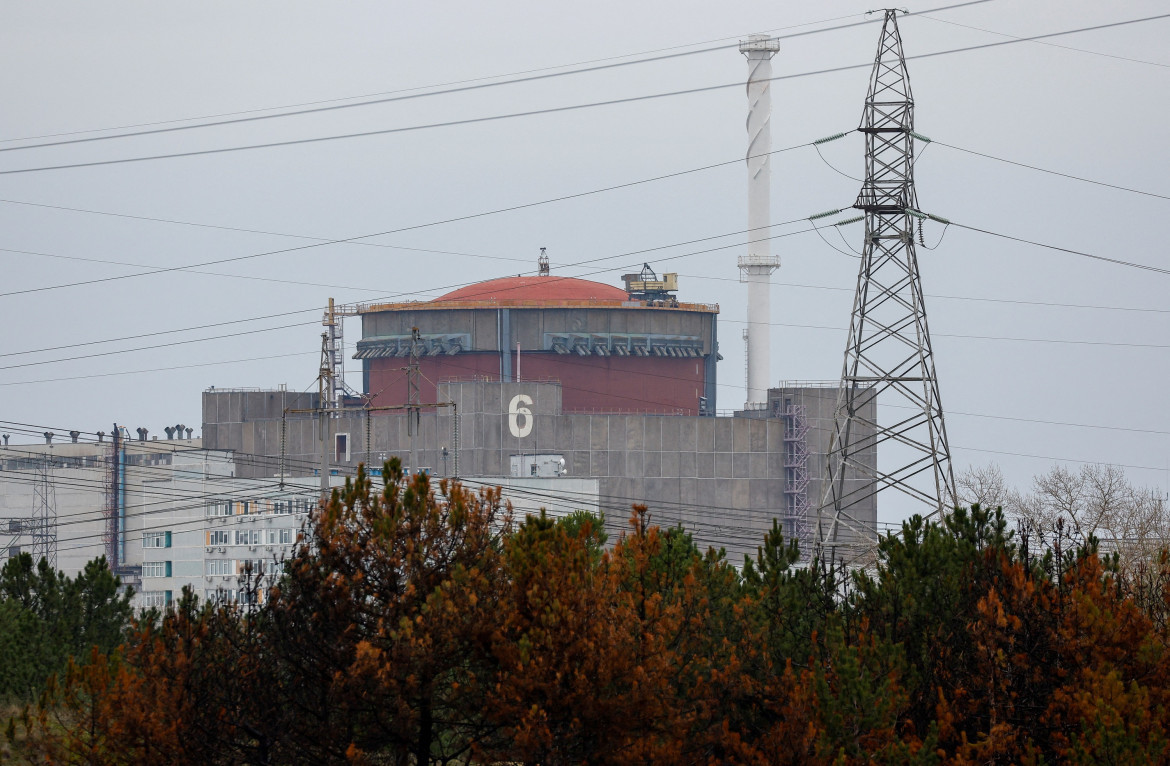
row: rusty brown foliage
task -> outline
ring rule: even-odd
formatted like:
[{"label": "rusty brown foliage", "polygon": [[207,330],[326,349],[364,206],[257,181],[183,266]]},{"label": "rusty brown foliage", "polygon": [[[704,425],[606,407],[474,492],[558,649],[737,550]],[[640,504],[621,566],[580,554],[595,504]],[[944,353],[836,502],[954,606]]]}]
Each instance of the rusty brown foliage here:
[{"label": "rusty brown foliage", "polygon": [[378,487],[363,471],[315,514],[280,577],[248,580],[252,604],[210,606],[186,597],[157,623],[141,622],[121,649],[70,664],[20,726],[32,761],[75,764],[187,763],[588,764],[819,764],[1168,763],[1170,676],[1166,614],[1170,614],[1170,558],[1139,571],[1120,567],[1089,545],[1048,548],[1014,538],[1001,513],[962,508],[937,523],[916,519],[881,542],[876,570],[850,574],[801,563],[799,552],[775,528],[741,570],[713,551],[698,551],[683,530],[655,527],[647,508],[635,505],[626,532],[599,552],[601,520],[564,524],[543,515],[513,525],[499,494],[407,476],[392,462]]}]

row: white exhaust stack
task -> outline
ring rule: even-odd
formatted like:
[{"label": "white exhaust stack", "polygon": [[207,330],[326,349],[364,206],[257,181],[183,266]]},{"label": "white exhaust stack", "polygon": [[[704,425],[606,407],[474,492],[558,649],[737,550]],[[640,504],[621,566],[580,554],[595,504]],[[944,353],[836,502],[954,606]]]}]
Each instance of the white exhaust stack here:
[{"label": "white exhaust stack", "polygon": [[740,281],[748,283],[746,343],[747,397],[745,409],[765,408],[770,378],[770,276],[780,265],[779,258],[770,253],[770,161],[771,143],[770,122],[771,104],[770,97],[771,59],[779,49],[779,41],[766,35],[751,35],[747,41],[740,41],[739,52],[746,54],[749,67],[747,86],[749,109],[747,121],[749,144],[747,155],[748,179],[748,239],[759,241],[749,242],[747,255],[738,258]]}]

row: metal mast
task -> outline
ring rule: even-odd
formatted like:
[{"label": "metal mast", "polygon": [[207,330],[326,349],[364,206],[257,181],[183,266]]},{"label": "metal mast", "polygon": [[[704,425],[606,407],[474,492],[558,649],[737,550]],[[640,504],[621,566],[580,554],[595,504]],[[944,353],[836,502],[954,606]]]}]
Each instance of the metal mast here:
[{"label": "metal mast", "polygon": [[36,473],[33,483],[33,506],[30,521],[30,532],[32,547],[31,554],[35,563],[44,558],[51,569],[56,570],[57,564],[57,517],[55,505],[55,484],[52,479],[53,455],[51,449],[43,456],[35,458],[34,465]]},{"label": "metal mast", "polygon": [[327,387],[322,392],[324,397],[321,401],[321,406],[334,410],[340,410],[344,404],[343,397],[347,396],[356,397],[361,396],[345,382],[344,357],[344,332],[343,317],[355,315],[356,311],[352,306],[335,307],[334,299],[330,298],[321,323],[326,329],[326,346],[330,368],[330,374]]},{"label": "metal mast", "polygon": [[321,359],[318,380],[319,387],[318,410],[320,426],[319,431],[321,443],[320,486],[321,491],[327,498],[330,492],[329,463],[330,420],[337,415],[333,398],[335,392],[334,363],[334,356],[332,352],[330,333],[322,333]]},{"label": "metal mast", "polygon": [[763,35],[751,35],[748,40],[739,42],[739,51],[747,56],[749,71],[746,90],[749,104],[747,123],[749,142],[746,160],[748,171],[748,254],[738,258],[740,281],[748,284],[747,327],[744,331],[746,358],[747,398],[745,409],[765,407],[770,380],[770,276],[780,265],[779,258],[770,254],[770,163],[771,141],[770,125],[771,103],[770,97],[771,59],[779,49],[779,40]]},{"label": "metal mast", "polygon": [[[854,207],[865,212],[865,238],[829,449],[826,479],[817,519],[817,546],[822,558],[836,558],[838,548],[873,544],[877,532],[859,521],[851,511],[883,489],[894,488],[924,507],[927,514],[944,511],[955,502],[954,481],[914,243],[912,216],[919,215],[913,178],[914,152],[913,100],[894,9],[886,11],[860,129],[866,138],[866,179]],[[878,396],[897,413],[895,422],[883,426],[862,416],[862,411],[876,412],[871,400]],[[878,469],[875,451],[881,445],[885,469]]]},{"label": "metal mast", "polygon": [[407,415],[407,428],[409,439],[410,459],[409,474],[414,475],[419,469],[417,460],[416,437],[420,429],[421,403],[419,381],[420,372],[419,361],[419,356],[422,346],[420,332],[418,327],[411,327],[410,361],[407,370],[407,381],[408,393],[406,409]]}]

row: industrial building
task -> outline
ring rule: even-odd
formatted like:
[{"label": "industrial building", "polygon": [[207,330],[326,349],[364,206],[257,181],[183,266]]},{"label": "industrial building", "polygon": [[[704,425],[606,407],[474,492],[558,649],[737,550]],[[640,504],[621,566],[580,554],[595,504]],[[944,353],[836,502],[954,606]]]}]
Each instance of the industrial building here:
[{"label": "industrial building", "polygon": [[[469,484],[506,485],[506,497],[518,506],[544,505],[553,513],[593,506],[605,513],[611,533],[623,530],[632,503],[646,503],[658,524],[684,526],[701,546],[725,547],[734,562],[756,549],[775,518],[810,551],[825,488],[823,484],[840,391],[838,384],[771,384],[770,276],[781,264],[770,248],[771,199],[770,62],[780,47],[777,39],[755,35],[738,45],[748,62],[747,251],[736,263],[746,288],[746,402],[736,409],[718,407],[719,305],[680,301],[677,274],[656,275],[649,265],[622,277],[623,287],[552,273],[543,247],[534,273],[464,285],[433,300],[335,307],[331,299],[325,315],[318,394],[293,396],[286,391],[208,389],[203,398],[203,435],[208,448],[234,451],[241,476],[265,478],[313,469],[321,477],[352,472],[359,461],[374,465],[395,454],[412,470],[457,477]],[[856,414],[849,468],[835,476],[837,491],[848,491],[852,504],[834,527],[834,546],[876,538],[876,499],[869,485],[876,466],[876,398],[864,380],[850,384],[851,407]],[[346,386],[343,323],[346,316],[360,317],[361,336],[353,356],[362,363],[361,391]]]},{"label": "industrial building", "polygon": [[[645,273],[626,276],[626,290],[600,283],[551,275],[491,280],[428,301],[338,308],[361,317],[362,333],[354,355],[364,363],[362,396],[337,398],[275,390],[213,388],[203,394],[203,439],[209,449],[233,451],[240,476],[259,479],[294,473],[350,474],[359,462],[375,465],[396,454],[406,466],[438,476],[457,476],[470,485],[500,485],[517,508],[545,507],[556,516],[580,507],[603,511],[612,534],[623,530],[632,503],[647,503],[657,524],[684,526],[701,546],[724,547],[735,562],[756,549],[774,517],[809,547],[838,387],[803,383],[768,389],[766,403],[729,414],[716,409],[715,366],[718,359],[717,305],[678,302],[676,276]],[[853,512],[861,523],[875,527],[876,507],[872,498]],[[875,419],[877,405],[871,400],[864,405]]]},{"label": "industrial building", "polygon": [[250,561],[254,572],[267,571],[290,550],[309,511],[319,501],[319,480],[313,477],[274,482],[237,478],[232,452],[202,449],[201,438],[149,439],[145,428],[133,439],[127,429],[115,426],[111,433],[83,442],[76,431],[71,442],[53,443],[50,433],[43,444],[4,444],[0,452],[0,560],[28,552],[38,561],[43,557],[68,576],[75,576],[91,561],[104,555],[111,569],[134,594],[133,604],[139,608],[165,606],[187,586],[203,599],[238,599],[237,579]]},{"label": "industrial building", "polygon": [[412,347],[412,329],[417,327],[421,402],[436,402],[436,384],[442,380],[493,379],[501,381],[560,381],[563,412],[621,412],[697,415],[716,408],[717,305],[677,302],[667,288],[678,283],[676,274],[659,281],[652,272],[629,276],[630,291],[584,279],[547,275],[496,279],[456,289],[432,301],[350,307],[361,316],[362,334],[355,356],[363,364],[363,388],[374,406],[407,402],[408,383],[404,368]]}]

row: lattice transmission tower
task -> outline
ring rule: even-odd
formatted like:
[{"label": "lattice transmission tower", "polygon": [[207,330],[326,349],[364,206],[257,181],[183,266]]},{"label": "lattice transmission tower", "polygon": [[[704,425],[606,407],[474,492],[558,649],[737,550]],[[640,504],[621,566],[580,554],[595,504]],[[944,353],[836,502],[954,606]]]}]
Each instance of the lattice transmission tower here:
[{"label": "lattice transmission tower", "polygon": [[29,532],[31,539],[31,554],[35,563],[44,558],[51,569],[55,571],[57,566],[57,518],[55,496],[55,483],[53,479],[53,456],[51,451],[34,459],[34,469],[36,473],[33,483],[33,501],[32,514],[29,520]]},{"label": "lattice transmission tower", "polygon": [[[955,503],[954,481],[914,241],[914,219],[923,215],[918,211],[914,181],[914,103],[894,9],[886,11],[859,132],[866,136],[865,180],[854,207],[865,212],[865,236],[828,456],[827,471],[817,519],[817,548],[822,560],[845,560],[847,551],[871,550],[877,533],[865,516],[875,514],[875,493],[894,488],[929,514],[943,511]],[[878,423],[874,401],[876,397],[895,414],[887,424]],[[882,468],[875,459],[879,445],[883,453]]]}]

